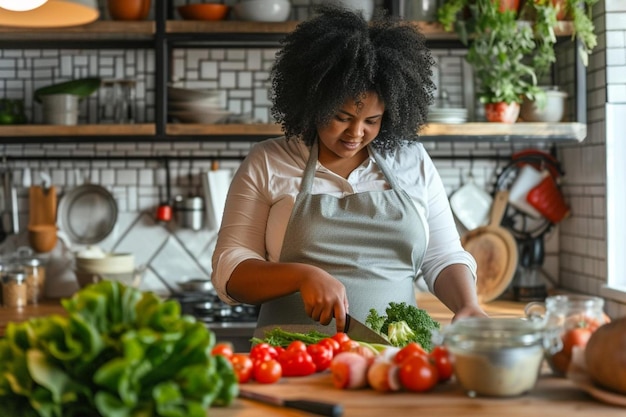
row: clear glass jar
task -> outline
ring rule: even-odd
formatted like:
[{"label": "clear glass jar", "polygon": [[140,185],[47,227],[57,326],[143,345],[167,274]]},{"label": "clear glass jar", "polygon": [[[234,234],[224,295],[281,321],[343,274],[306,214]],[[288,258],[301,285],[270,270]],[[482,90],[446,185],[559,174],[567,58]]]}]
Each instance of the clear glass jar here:
[{"label": "clear glass jar", "polygon": [[27,290],[28,294],[27,298],[29,304],[36,304],[43,299],[45,287],[45,282],[46,276],[45,271],[45,267],[41,261],[36,257],[23,259],[22,264],[26,278]]},{"label": "clear glass jar", "polygon": [[5,272],[2,276],[2,290],[3,304],[5,307],[16,308],[20,308],[26,306],[27,302],[27,293],[26,276],[23,270],[19,269],[12,269]]},{"label": "clear glass jar", "polygon": [[565,376],[572,357],[573,346],[584,346],[591,335],[597,328],[608,321],[608,316],[603,312],[604,301],[601,297],[582,295],[558,295],[548,297],[542,302],[532,302],[527,304],[525,308],[526,315],[531,319],[538,322],[542,322],[551,335],[552,348],[546,358],[548,363],[555,374]]},{"label": "clear glass jar", "polygon": [[455,377],[469,396],[482,396],[505,397],[521,395],[529,391],[535,386],[544,356],[545,335],[542,323],[524,319],[504,318],[468,318],[457,321],[442,330],[443,342],[455,359]]}]

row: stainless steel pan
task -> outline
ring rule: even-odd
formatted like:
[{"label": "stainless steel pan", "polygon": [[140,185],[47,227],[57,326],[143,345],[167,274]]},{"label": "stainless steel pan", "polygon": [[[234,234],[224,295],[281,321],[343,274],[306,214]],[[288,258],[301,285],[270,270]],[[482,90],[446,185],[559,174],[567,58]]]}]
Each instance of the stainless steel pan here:
[{"label": "stainless steel pan", "polygon": [[62,197],[59,204],[57,221],[59,227],[68,237],[72,243],[83,244],[93,244],[98,243],[105,239],[113,230],[117,220],[118,212],[117,202],[111,193],[102,186],[94,184],[83,184],[74,188]]}]

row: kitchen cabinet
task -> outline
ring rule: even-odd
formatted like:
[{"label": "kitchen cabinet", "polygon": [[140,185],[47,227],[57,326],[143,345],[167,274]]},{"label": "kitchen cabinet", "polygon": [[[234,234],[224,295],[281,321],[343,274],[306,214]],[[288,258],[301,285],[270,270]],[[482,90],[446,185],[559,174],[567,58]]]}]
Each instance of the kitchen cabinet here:
[{"label": "kitchen cabinet", "polygon": [[[43,29],[37,30],[0,27],[0,48],[22,49],[69,48],[137,48],[153,49],[155,53],[155,117],[153,123],[121,125],[88,125],[66,126],[24,125],[0,126],[0,136],[3,143],[48,142],[154,142],[215,140],[220,141],[253,141],[280,135],[280,126],[273,124],[171,124],[167,122],[167,85],[170,76],[169,59],[173,48],[202,47],[278,47],[280,39],[295,28],[298,22],[292,21],[277,23],[232,21],[221,21],[213,22],[172,20],[173,8],[168,0],[155,0],[155,21],[126,22],[122,21],[97,21],[86,26],[58,29]],[[443,124],[433,123],[423,128],[421,135],[425,141],[510,141],[543,142],[568,141],[581,142],[586,136],[586,125],[580,115],[585,113],[577,110],[579,121],[571,123],[522,123],[507,125],[489,123]],[[415,22],[422,30],[432,47],[462,47],[455,34],[444,32],[438,23]],[[559,37],[566,38],[571,35],[571,26],[562,21],[556,31]],[[577,73],[577,91],[584,91],[580,83],[586,74]]]}]

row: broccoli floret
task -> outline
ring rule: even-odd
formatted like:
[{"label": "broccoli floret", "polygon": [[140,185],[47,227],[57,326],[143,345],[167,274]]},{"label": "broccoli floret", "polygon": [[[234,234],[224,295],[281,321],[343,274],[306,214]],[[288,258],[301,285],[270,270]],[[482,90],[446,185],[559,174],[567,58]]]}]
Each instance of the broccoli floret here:
[{"label": "broccoli floret", "polygon": [[391,344],[398,347],[401,347],[415,340],[416,334],[409,326],[406,321],[403,320],[394,322],[388,324],[388,339]]},{"label": "broccoli floret", "polygon": [[[404,321],[412,331],[415,334],[411,337],[403,338],[407,340],[396,345],[397,346],[404,346],[410,342],[418,342],[427,352],[433,349],[432,339],[432,331],[440,328],[440,324],[431,317],[427,311],[405,303],[390,302],[386,310],[386,315],[380,315],[375,309],[371,309],[369,314],[366,320],[366,324],[386,338],[390,339],[391,335],[390,330],[392,323]],[[402,340],[401,337],[395,340]]]},{"label": "broccoli floret", "polygon": [[376,310],[372,308],[369,312],[368,316],[366,317],[365,324],[375,331],[380,333],[383,325],[385,323],[386,317],[379,314]]}]

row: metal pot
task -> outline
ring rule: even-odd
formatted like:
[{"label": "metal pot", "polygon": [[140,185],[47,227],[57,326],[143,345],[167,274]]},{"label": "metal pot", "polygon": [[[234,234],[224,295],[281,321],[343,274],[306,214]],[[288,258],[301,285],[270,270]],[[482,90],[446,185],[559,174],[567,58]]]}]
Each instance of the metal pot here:
[{"label": "metal pot", "polygon": [[175,218],[180,227],[187,228],[197,231],[203,228],[204,222],[204,202],[203,198],[199,196],[185,197],[178,195],[175,199],[174,204]]}]

